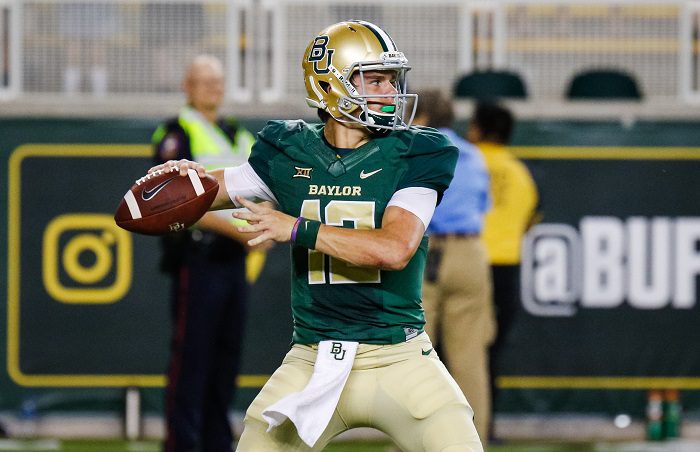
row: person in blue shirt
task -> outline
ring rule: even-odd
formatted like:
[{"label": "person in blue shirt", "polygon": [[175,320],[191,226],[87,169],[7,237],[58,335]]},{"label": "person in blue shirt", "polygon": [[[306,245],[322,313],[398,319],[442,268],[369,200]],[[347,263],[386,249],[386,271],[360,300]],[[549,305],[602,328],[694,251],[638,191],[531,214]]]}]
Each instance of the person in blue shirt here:
[{"label": "person in blue shirt", "polygon": [[414,124],[436,128],[450,139],[459,149],[459,156],[453,179],[434,215],[427,230],[430,238],[429,251],[423,288],[423,304],[426,320],[426,331],[434,344],[439,344],[441,353],[449,370],[474,410],[476,428],[483,443],[488,440],[491,412],[488,353],[496,332],[490,268],[485,246],[480,237],[485,213],[490,207],[488,171],[484,159],[477,148],[462,138],[451,128],[454,121],[453,102],[438,90],[419,91]]}]

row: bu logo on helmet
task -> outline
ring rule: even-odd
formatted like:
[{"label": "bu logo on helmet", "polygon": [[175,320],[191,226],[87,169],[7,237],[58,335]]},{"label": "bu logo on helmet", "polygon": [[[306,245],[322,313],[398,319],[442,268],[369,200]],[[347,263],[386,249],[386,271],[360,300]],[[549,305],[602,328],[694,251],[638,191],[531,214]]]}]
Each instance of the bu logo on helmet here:
[{"label": "bu logo on helmet", "polygon": [[[309,62],[313,63],[314,72],[318,74],[325,74],[329,72],[329,68],[332,64],[332,57],[335,49],[329,49],[327,48],[329,37],[324,35],[315,38],[308,58]],[[321,62],[325,59],[324,68],[319,68],[319,62]]]}]

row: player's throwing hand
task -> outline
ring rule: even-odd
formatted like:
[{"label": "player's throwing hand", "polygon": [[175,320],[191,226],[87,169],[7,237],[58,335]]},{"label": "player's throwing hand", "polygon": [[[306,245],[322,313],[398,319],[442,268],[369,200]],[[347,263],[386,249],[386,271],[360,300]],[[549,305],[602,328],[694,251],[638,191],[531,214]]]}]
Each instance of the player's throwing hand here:
[{"label": "player's throwing hand", "polygon": [[236,195],[236,203],[248,209],[248,211],[241,210],[233,213],[234,218],[246,220],[248,225],[238,227],[239,232],[261,232],[258,236],[252,239],[247,242],[249,246],[255,246],[269,240],[273,240],[277,242],[289,242],[291,239],[291,234],[297,219],[272,208],[269,204],[258,204],[242,198]]},{"label": "player's throwing hand", "polygon": [[161,170],[171,170],[174,166],[178,168],[181,176],[184,176],[188,174],[187,171],[189,169],[193,169],[197,172],[200,177],[204,177],[206,173],[204,166],[199,163],[184,159],[179,160],[170,160],[162,164],[155,166],[151,168],[146,172],[149,174]]}]

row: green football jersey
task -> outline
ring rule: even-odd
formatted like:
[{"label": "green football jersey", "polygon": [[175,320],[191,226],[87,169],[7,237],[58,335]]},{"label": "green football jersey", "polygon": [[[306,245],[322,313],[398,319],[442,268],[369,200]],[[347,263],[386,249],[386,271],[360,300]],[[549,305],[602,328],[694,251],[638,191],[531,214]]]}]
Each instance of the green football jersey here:
[{"label": "green football jersey", "polygon": [[[432,128],[413,127],[409,130],[393,132],[386,137],[373,139],[340,159],[323,138],[323,124],[310,124],[298,121],[271,121],[259,134],[248,162],[277,198],[280,210],[292,216],[301,216],[338,227],[363,229],[380,227],[384,212],[393,194],[400,189],[411,187],[424,187],[437,190],[439,200],[453,177],[458,151],[444,135]],[[425,323],[421,300],[421,290],[428,243],[426,235],[414,256],[403,270],[391,271],[355,266],[339,259],[299,246],[292,246],[292,282],[291,299],[294,324],[293,343],[310,344],[325,340],[344,340],[375,344],[389,344],[403,342],[421,332]]]}]

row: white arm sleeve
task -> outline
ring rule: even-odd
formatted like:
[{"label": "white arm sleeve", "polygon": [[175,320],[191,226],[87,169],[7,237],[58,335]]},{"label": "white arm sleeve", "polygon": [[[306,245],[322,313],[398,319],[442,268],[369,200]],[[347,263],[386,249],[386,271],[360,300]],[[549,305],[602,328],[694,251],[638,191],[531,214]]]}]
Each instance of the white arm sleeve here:
[{"label": "white arm sleeve", "polygon": [[277,205],[279,204],[275,197],[269,188],[257,174],[248,162],[236,167],[227,167],[224,171],[224,176],[225,188],[230,198],[236,207],[242,207],[235,202],[235,197],[238,196],[255,202],[270,201]]},{"label": "white arm sleeve", "polygon": [[399,190],[394,193],[387,206],[396,206],[404,209],[416,215],[423,223],[426,229],[431,221],[437,202],[437,191],[433,189],[421,187],[409,187]]}]

